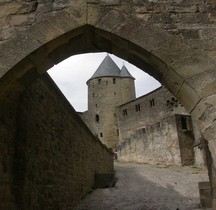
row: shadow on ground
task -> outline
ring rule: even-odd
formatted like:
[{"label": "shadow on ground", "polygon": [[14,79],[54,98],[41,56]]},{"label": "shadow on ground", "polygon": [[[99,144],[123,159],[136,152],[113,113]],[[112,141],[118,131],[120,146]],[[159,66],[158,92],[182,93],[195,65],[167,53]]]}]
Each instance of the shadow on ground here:
[{"label": "shadow on ground", "polygon": [[186,168],[182,169],[176,168],[156,168],[148,165],[130,164],[116,164],[116,176],[118,180],[115,188],[98,189],[89,195],[79,204],[75,208],[75,210],[141,210],[191,210],[197,208],[199,205],[199,198],[197,180],[203,181],[207,179],[207,174],[197,169]]}]

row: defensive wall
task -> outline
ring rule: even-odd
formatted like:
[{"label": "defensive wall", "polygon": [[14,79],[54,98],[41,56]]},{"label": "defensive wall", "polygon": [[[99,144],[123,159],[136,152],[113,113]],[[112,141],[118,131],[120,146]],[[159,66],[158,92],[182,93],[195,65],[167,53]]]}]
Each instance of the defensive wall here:
[{"label": "defensive wall", "polygon": [[[200,167],[204,167],[204,163],[203,159],[204,153],[203,149],[198,149],[197,146],[201,144],[201,137],[195,129],[198,129],[193,126],[191,117],[178,100],[164,87],[160,87],[152,92],[138,98],[137,99],[122,105],[118,107],[118,111],[119,139],[120,139],[118,147],[119,159],[120,161],[133,162],[148,163],[156,165],[195,165]],[[196,131],[196,137],[194,134]]]},{"label": "defensive wall", "polygon": [[[10,119],[12,123],[4,124],[4,129],[10,129],[9,133],[5,132],[1,139],[5,140],[1,145],[1,152],[3,156],[0,176],[1,180],[0,189],[0,209],[20,209],[24,210],[35,209],[70,209],[88,193],[91,191],[95,181],[95,174],[110,174],[114,173],[112,153],[92,134],[60,91],[48,75],[44,75],[38,79],[22,94],[13,110],[13,116],[10,112]],[[7,112],[0,122],[7,121]]]},{"label": "defensive wall", "polygon": [[[128,61],[151,75],[168,88],[198,123],[206,144],[208,165],[211,185],[213,205],[216,209],[216,178],[215,174],[216,158],[216,120],[216,59],[216,23],[215,0],[194,0],[190,1],[182,0],[175,1],[165,0],[154,1],[150,0],[141,1],[137,0],[65,0],[45,1],[41,0],[23,1],[3,0],[0,4],[0,78],[0,117],[1,147],[3,151],[0,155],[3,171],[10,169],[11,155],[15,151],[13,140],[17,138],[15,132],[9,133],[17,126],[14,117],[18,97],[34,80],[49,69],[49,68],[72,55],[89,52],[99,52],[103,51],[114,54]],[[3,183],[9,183],[10,176],[1,172]],[[2,186],[1,191],[5,192],[1,197],[10,198],[10,193]]]}]

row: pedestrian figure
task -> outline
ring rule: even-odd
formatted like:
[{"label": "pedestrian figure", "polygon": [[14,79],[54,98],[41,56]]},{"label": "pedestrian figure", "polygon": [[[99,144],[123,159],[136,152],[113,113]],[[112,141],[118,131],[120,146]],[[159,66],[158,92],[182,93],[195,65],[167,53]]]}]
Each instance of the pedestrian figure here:
[{"label": "pedestrian figure", "polygon": [[115,151],[114,154],[115,160],[117,160],[118,156],[117,151]]}]

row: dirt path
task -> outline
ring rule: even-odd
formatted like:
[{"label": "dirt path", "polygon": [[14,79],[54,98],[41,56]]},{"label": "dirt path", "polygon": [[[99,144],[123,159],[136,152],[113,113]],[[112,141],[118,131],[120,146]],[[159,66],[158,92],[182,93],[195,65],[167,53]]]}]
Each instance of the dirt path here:
[{"label": "dirt path", "polygon": [[191,210],[196,208],[199,206],[199,202],[198,181],[207,181],[208,177],[206,171],[190,167],[177,167],[161,168],[148,165],[138,164],[125,164],[115,163],[116,176],[118,180],[115,188],[99,189],[96,190],[87,196],[74,210],[177,210],[175,209],[184,210]]}]

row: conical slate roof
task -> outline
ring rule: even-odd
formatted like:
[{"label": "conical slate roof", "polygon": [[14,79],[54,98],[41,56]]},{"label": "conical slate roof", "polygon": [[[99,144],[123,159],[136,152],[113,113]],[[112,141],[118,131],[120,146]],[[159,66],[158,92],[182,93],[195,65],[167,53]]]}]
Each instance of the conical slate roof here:
[{"label": "conical slate roof", "polygon": [[121,69],[120,77],[121,76],[122,77],[126,77],[130,78],[135,79],[129,72],[125,66],[124,64]]},{"label": "conical slate roof", "polygon": [[90,79],[90,80],[95,78],[100,77],[109,76],[120,77],[120,70],[119,68],[111,58],[109,55],[107,55],[102,62],[98,68],[95,72]]}]

